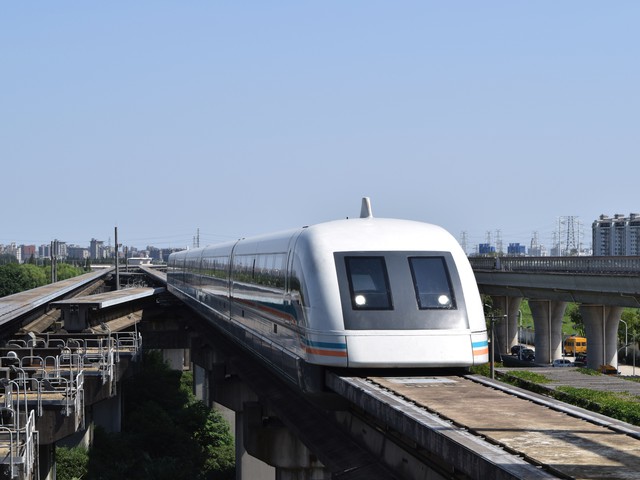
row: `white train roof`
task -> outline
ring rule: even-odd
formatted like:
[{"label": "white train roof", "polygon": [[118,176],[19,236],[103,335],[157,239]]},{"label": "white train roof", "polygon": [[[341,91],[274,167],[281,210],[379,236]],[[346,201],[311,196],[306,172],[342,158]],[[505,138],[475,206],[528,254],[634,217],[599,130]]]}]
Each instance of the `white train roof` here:
[{"label": "white train roof", "polygon": [[196,255],[213,251],[230,253],[234,246],[236,254],[250,254],[258,251],[266,253],[284,252],[288,250],[290,240],[299,233],[298,247],[305,245],[310,249],[327,252],[346,251],[454,251],[456,255],[463,252],[458,243],[450,233],[441,227],[432,224],[410,220],[373,217],[369,198],[364,198],[360,218],[343,219],[320,223],[305,227],[251,237],[181,253],[185,255]]}]

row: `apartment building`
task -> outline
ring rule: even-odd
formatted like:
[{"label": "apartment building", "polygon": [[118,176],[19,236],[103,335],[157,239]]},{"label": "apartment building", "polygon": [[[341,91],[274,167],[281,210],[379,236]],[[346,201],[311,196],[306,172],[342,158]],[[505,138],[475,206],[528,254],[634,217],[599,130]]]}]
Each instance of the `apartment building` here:
[{"label": "apartment building", "polygon": [[640,213],[631,213],[628,217],[621,214],[615,214],[612,218],[606,215],[602,215],[592,223],[592,234],[593,256],[633,256],[640,255]]}]

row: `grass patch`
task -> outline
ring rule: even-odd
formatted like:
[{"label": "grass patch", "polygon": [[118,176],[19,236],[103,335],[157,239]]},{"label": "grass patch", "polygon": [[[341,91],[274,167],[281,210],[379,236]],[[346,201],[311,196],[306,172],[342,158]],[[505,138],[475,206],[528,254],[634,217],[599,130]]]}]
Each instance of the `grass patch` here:
[{"label": "grass patch", "polygon": [[522,380],[539,384],[543,384],[550,383],[551,380],[545,376],[541,374],[526,370],[511,370],[506,375]]},{"label": "grass patch", "polygon": [[[491,377],[490,368],[490,363],[484,364],[471,366],[469,370],[471,374],[475,374],[487,377]],[[499,362],[495,362],[495,368],[502,368],[503,364]]]},{"label": "grass patch", "polygon": [[[585,408],[622,421],[636,425],[640,425],[640,397],[626,392],[611,392],[565,386],[561,386],[556,389],[572,400],[569,403]],[[561,400],[566,401],[563,397]]]},{"label": "grass patch", "polygon": [[505,372],[500,372],[499,374],[500,380],[505,383],[539,394],[548,395],[549,388],[544,385],[550,382],[550,379],[541,374],[536,373],[528,370],[514,370],[516,369]]}]

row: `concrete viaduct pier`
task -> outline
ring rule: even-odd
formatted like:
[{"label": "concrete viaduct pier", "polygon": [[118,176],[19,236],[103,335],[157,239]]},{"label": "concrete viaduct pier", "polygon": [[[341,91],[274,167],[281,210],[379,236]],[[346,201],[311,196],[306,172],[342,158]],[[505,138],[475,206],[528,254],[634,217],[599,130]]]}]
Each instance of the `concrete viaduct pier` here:
[{"label": "concrete viaduct pier", "polygon": [[207,404],[226,407],[230,413],[227,417],[233,427],[236,441],[236,479],[311,480],[328,480],[334,478],[354,480],[376,480],[391,479],[395,477],[380,460],[353,440],[337,423],[330,412],[338,408],[346,409],[347,402],[334,394],[328,394],[326,398],[318,398],[319,405],[292,389],[248,356],[239,354],[237,347],[230,344],[213,329],[204,334],[200,325],[198,335],[192,337],[190,346],[196,396]]}]

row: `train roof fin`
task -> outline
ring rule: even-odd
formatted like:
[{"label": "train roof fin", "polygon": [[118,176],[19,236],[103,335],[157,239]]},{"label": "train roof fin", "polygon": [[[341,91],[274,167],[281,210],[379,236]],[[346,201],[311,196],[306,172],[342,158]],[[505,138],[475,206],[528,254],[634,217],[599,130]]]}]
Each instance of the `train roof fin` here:
[{"label": "train roof fin", "polygon": [[370,198],[368,197],[363,197],[362,200],[362,204],[361,209],[360,218],[372,218],[373,216],[371,206]]}]

